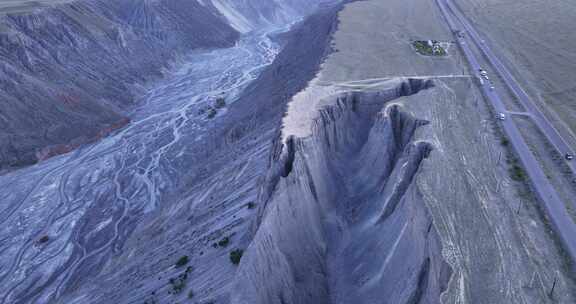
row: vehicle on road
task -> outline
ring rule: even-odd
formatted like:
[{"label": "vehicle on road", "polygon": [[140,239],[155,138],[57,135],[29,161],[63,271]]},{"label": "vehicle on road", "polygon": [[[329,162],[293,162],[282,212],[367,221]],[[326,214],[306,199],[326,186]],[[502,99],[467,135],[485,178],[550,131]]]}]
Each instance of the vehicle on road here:
[{"label": "vehicle on road", "polygon": [[487,80],[489,80],[488,74],[487,71],[483,70],[484,69],[479,69],[479,73],[481,77]]},{"label": "vehicle on road", "polygon": [[494,86],[490,86],[490,90],[494,91],[493,90],[496,88]]},{"label": "vehicle on road", "polygon": [[506,119],[506,115],[504,113],[500,113],[497,115],[497,119],[502,121]]},{"label": "vehicle on road", "polygon": [[565,159],[568,160],[572,160],[574,159],[574,155],[570,154],[571,153],[566,153],[565,155]]}]

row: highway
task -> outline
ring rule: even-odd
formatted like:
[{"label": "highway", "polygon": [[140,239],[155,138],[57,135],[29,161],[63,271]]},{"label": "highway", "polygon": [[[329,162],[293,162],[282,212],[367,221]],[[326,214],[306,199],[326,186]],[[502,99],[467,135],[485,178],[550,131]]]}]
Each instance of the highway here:
[{"label": "highway", "polygon": [[[516,152],[529,177],[535,192],[543,204],[544,209],[548,213],[551,223],[572,261],[576,261],[576,225],[568,213],[564,204],[542,170],[537,160],[528,147],[513,119],[505,119],[500,121],[502,128]],[[472,70],[480,78],[479,70],[482,68],[472,49],[474,42],[479,48],[488,50],[470,24],[467,23],[454,6],[450,0],[436,0],[439,8],[453,33],[455,33],[456,40]],[[490,89],[490,83],[484,82],[479,86],[486,99],[491,105],[496,113],[506,113],[507,109],[496,90]],[[498,71],[502,70],[507,72],[501,75],[511,90],[519,93],[519,100],[522,96],[520,92],[525,95],[524,91],[520,89],[503,65],[494,66]],[[549,123],[541,113],[534,107],[525,107],[535,119],[539,127],[543,124]],[[551,141],[556,145],[566,144],[550,124],[552,131],[548,128],[542,128],[542,132],[553,138],[560,137],[559,141]],[[530,100],[526,95],[523,101],[530,104]],[[494,62],[500,63],[491,52]],[[465,35],[457,35],[458,31]]]},{"label": "highway", "polygon": [[[521,87],[505,66],[485,43],[479,34],[463,16],[457,7],[453,4],[451,0],[445,0],[447,5],[456,18],[463,26],[466,32],[491,65],[496,71],[506,85],[529,113],[536,124],[549,141],[563,157],[567,154],[574,154],[574,150],[560,134],[553,125],[540,110],[536,104]],[[576,175],[576,161],[566,162],[571,171],[573,176]]]}]

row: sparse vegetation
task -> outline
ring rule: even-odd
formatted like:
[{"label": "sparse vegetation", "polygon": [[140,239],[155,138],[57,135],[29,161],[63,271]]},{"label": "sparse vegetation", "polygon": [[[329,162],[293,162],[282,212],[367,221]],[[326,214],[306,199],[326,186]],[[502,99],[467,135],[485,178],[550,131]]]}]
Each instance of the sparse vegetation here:
[{"label": "sparse vegetation", "polygon": [[216,109],[212,108],[210,108],[206,111],[207,113],[207,118],[210,119],[214,118],[215,117],[217,113]]},{"label": "sparse vegetation", "polygon": [[189,260],[189,258],[186,254],[185,256],[180,257],[176,263],[175,264],[176,267],[180,267],[185,265],[188,264]]},{"label": "sparse vegetation", "polygon": [[229,237],[225,237],[219,241],[218,244],[221,247],[226,247],[229,243]]},{"label": "sparse vegetation", "polygon": [[211,119],[215,117],[217,115],[218,111],[218,110],[223,108],[227,105],[225,100],[223,97],[219,97],[214,101],[212,105],[209,105],[198,110],[198,114],[200,115],[204,115],[205,114],[207,119]]},{"label": "sparse vegetation", "polygon": [[188,298],[190,299],[194,297],[194,293],[191,289],[188,293]]},{"label": "sparse vegetation", "polygon": [[425,41],[420,40],[412,42],[412,45],[416,51],[417,52],[422,55],[429,56],[444,56],[447,54],[445,49],[441,46],[439,42],[435,40],[431,40]]},{"label": "sparse vegetation", "polygon": [[236,249],[230,252],[230,260],[234,265],[238,265],[239,264],[243,254],[243,250],[241,249]]},{"label": "sparse vegetation", "polygon": [[[190,266],[188,267],[187,267],[185,271],[175,278],[170,278],[169,281],[170,285],[171,284],[172,288],[171,292],[174,294],[177,294],[183,291],[186,285],[188,277],[188,274],[192,271],[192,267]],[[191,292],[192,294],[192,291],[190,291],[189,295],[189,297]]]},{"label": "sparse vegetation", "polygon": [[186,285],[187,275],[187,273],[183,273],[176,278],[171,278],[169,281],[172,287],[172,291],[174,294],[178,294],[179,293],[183,290]]},{"label": "sparse vegetation", "polygon": [[248,202],[246,206],[247,206],[248,209],[253,209],[257,206],[256,205],[255,203],[251,201],[252,202]]},{"label": "sparse vegetation", "polygon": [[219,99],[218,97],[214,103],[214,107],[217,109],[224,108],[226,106],[226,102],[224,98],[223,97],[219,97]]},{"label": "sparse vegetation", "polygon": [[524,181],[526,178],[526,174],[523,168],[517,164],[513,164],[510,168],[509,171],[511,178],[516,181]]},{"label": "sparse vegetation", "polygon": [[229,243],[230,240],[228,236],[225,237],[220,240],[221,241],[215,242],[212,246],[215,248],[222,247],[226,247]]},{"label": "sparse vegetation", "polygon": [[49,236],[45,235],[41,237],[37,242],[38,244],[42,244],[48,242],[49,240]]},{"label": "sparse vegetation", "polygon": [[508,146],[509,142],[510,141],[506,138],[502,138],[500,143],[501,143],[502,146]]}]

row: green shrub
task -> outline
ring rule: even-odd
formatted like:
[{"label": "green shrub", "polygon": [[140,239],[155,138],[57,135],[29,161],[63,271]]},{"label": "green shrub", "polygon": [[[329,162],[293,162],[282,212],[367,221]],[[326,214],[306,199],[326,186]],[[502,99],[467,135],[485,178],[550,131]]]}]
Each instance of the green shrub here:
[{"label": "green shrub", "polygon": [[524,181],[526,178],[526,174],[523,168],[516,164],[514,164],[509,170],[511,178],[516,181]]},{"label": "green shrub", "polygon": [[188,269],[187,271],[179,275],[178,277],[174,278],[170,278],[169,281],[172,287],[172,292],[173,294],[177,294],[183,291],[186,285],[186,284],[188,277]]},{"label": "green shrub", "polygon": [[188,264],[189,260],[189,257],[185,255],[178,259],[178,260],[175,264],[176,267],[180,267],[185,265]]},{"label": "green shrub", "polygon": [[219,241],[218,244],[221,247],[226,247],[229,243],[229,237],[225,237]]},{"label": "green shrub", "polygon": [[250,209],[254,209],[256,206],[257,205],[253,202],[249,202],[248,204],[247,202],[247,208]]},{"label": "green shrub", "polygon": [[430,56],[445,56],[446,52],[444,48],[440,45],[438,41],[433,40],[431,41],[436,48],[433,48],[433,47],[429,45],[428,41],[413,41],[412,45],[417,52],[423,55]]},{"label": "green shrub", "polygon": [[236,249],[230,252],[230,260],[233,264],[237,265],[239,264],[243,254],[243,250],[241,249]]},{"label": "green shrub", "polygon": [[224,98],[220,97],[218,98],[217,98],[214,104],[214,107],[217,109],[224,108],[226,106],[226,102]]},{"label": "green shrub", "polygon": [[186,284],[186,281],[179,278],[180,279],[171,279],[170,283],[172,284],[172,290],[174,294],[178,294],[178,293],[182,292]]},{"label": "green shrub", "polygon": [[210,119],[214,118],[216,116],[217,112],[214,108],[209,108],[207,111],[207,118]]}]

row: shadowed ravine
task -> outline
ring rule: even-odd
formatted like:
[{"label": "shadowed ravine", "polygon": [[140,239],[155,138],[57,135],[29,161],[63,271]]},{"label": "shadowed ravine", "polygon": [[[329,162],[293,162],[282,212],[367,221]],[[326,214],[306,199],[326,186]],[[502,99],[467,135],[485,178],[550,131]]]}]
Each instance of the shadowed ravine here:
[{"label": "shadowed ravine", "polygon": [[420,165],[432,148],[427,142],[413,142],[414,132],[427,123],[401,111],[400,106],[389,103],[398,97],[415,94],[432,86],[430,81],[408,80],[391,89],[379,92],[349,92],[334,97],[333,105],[322,109],[314,122],[311,136],[304,138],[289,137],[283,145],[278,144],[270,166],[271,170],[260,197],[261,208],[254,238],[242,261],[232,302],[241,303],[439,303],[441,293],[446,287],[451,271],[442,258],[440,241],[428,212],[414,183]]}]

